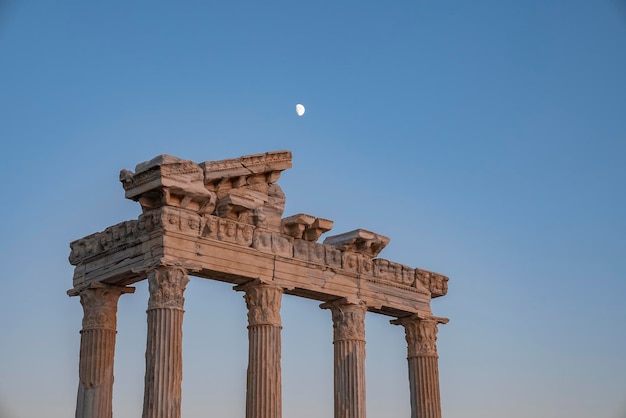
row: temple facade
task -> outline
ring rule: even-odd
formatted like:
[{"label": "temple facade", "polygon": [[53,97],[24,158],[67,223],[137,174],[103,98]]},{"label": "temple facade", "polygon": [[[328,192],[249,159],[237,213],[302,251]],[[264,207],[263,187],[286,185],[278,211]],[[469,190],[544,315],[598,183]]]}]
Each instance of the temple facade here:
[{"label": "temple facade", "polygon": [[165,155],[137,165],[134,172],[123,169],[119,175],[127,198],[139,202],[143,211],[137,220],[126,221],[72,242],[69,260],[75,268],[70,296],[78,296],[84,311],[80,344],[79,378],[76,418],[111,418],[117,303],[121,295],[134,292],[133,283],[148,279],[146,361],[143,418],[181,418],[182,346],[182,328],[184,313],[184,293],[190,276],[232,283],[235,291],[242,292],[248,311],[248,332],[249,346],[246,401],[246,418],[281,418],[281,298],[285,294],[320,300],[320,308],[331,310],[334,351],[334,418],[366,418],[365,379],[365,317],[367,313],[389,315],[392,324],[402,326],[406,333],[409,383],[412,418],[441,418],[437,346],[438,325],[449,320],[432,315],[430,303],[433,298],[446,295],[448,278],[440,274],[377,257],[389,242],[388,237],[364,229],[328,236],[320,243],[320,236],[332,229],[333,221],[305,214],[283,217],[285,195],[277,182],[282,172],[293,164],[290,151],[277,151],[225,160],[199,163]]}]

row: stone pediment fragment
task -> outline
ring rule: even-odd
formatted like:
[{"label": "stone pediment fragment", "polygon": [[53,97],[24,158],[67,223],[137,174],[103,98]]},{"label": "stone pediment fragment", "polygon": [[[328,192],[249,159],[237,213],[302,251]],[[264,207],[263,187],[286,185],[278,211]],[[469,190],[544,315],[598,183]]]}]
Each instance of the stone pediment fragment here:
[{"label": "stone pediment fragment", "polygon": [[322,234],[332,229],[333,221],[321,218],[317,218],[311,215],[303,214],[298,214],[282,219],[283,232],[286,234],[298,239],[302,239],[309,241],[316,242]]},{"label": "stone pediment fragment", "polygon": [[217,195],[217,208],[216,215],[276,231],[281,231],[281,219],[285,204],[285,197],[280,186],[276,183],[282,171],[291,167],[291,151],[275,151],[219,161],[210,161],[199,164],[203,171],[205,188]]},{"label": "stone pediment fragment", "polygon": [[193,210],[199,213],[211,213],[215,207],[216,197],[214,193],[207,190],[204,184],[203,170],[194,162],[163,154],[156,157],[149,161],[138,164],[135,173],[125,169],[120,171],[120,180],[125,191],[125,197],[140,203],[144,211],[162,206],[174,206]]},{"label": "stone pediment fragment", "polygon": [[[219,161],[211,161],[198,164],[191,161],[164,154],[137,165],[134,173],[125,169],[120,172],[120,180],[125,191],[126,198],[140,202],[144,211],[165,206],[177,207],[193,211],[201,215],[214,215],[278,232],[282,230],[281,219],[285,204],[285,196],[277,182],[282,171],[291,167],[291,151],[276,151]],[[314,234],[313,230],[308,234]]]},{"label": "stone pediment fragment", "polygon": [[338,235],[328,237],[324,240],[324,244],[335,246],[343,251],[352,251],[374,258],[383,250],[390,240],[389,238],[363,229],[359,229]]},{"label": "stone pediment fragment", "polygon": [[267,174],[267,183],[273,183],[277,181],[281,171],[292,167],[292,155],[290,151],[276,151],[259,154],[244,156],[239,158],[216,161],[208,161],[200,164],[204,171],[205,184],[223,182],[223,180],[228,179],[239,181],[238,178],[252,176],[262,174]]}]

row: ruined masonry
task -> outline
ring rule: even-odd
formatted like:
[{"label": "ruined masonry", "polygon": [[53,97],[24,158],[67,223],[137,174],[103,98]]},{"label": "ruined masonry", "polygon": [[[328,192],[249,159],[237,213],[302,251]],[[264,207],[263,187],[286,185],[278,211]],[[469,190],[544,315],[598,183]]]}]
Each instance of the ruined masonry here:
[{"label": "ruined masonry", "polygon": [[138,164],[134,173],[123,169],[119,175],[127,198],[139,202],[143,212],[137,219],[120,223],[71,243],[70,263],[75,266],[71,296],[79,296],[84,311],[80,345],[79,378],[76,418],[111,418],[117,303],[120,296],[135,291],[129,284],[148,279],[146,363],[143,418],[180,418],[181,411],[183,295],[190,275],[230,283],[243,294],[248,311],[249,347],[246,404],[246,418],[280,418],[282,414],[281,383],[281,301],[283,293],[321,301],[320,308],[330,310],[334,335],[334,418],[365,418],[365,317],[368,312],[392,317],[391,323],[404,327],[407,345],[409,382],[412,418],[441,418],[436,340],[438,325],[449,321],[432,315],[430,300],[446,294],[448,277],[376,257],[390,241],[388,237],[363,229],[326,237],[321,244],[317,239],[333,227],[332,221],[304,213],[282,218],[286,197],[277,182],[282,171],[292,166],[290,151],[277,151],[226,160],[198,163],[166,155]]}]

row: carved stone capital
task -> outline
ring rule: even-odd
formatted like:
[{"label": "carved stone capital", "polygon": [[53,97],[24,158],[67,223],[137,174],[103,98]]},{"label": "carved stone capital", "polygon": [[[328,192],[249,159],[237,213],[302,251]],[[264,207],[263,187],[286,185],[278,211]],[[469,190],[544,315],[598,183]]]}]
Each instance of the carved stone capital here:
[{"label": "carved stone capital", "polygon": [[235,287],[236,290],[245,292],[244,297],[248,311],[248,318],[249,326],[266,325],[281,326],[281,319],[280,314],[281,302],[283,291],[282,287],[276,286],[272,284],[266,284],[255,280],[254,282]]},{"label": "carved stone capital", "polygon": [[114,286],[97,283],[82,289],[72,289],[67,292],[69,296],[80,296],[80,300],[84,313],[82,324],[82,330],[104,329],[114,331],[116,330],[116,317],[118,298],[125,293],[133,293],[136,288],[128,287]]},{"label": "carved stone capital", "polygon": [[437,349],[436,345],[438,328],[438,324],[446,324],[449,319],[430,316],[419,315],[412,315],[412,316],[391,321],[392,324],[404,326],[407,344],[408,354],[409,358],[420,356],[428,356],[437,357]]},{"label": "carved stone capital", "polygon": [[327,302],[320,305],[321,309],[330,309],[332,314],[334,337],[334,341],[351,340],[365,340],[365,325],[364,321],[367,308],[366,304],[357,304],[348,302],[344,299],[340,299],[339,301]]},{"label": "carved stone capital", "polygon": [[182,310],[184,305],[184,292],[189,280],[186,270],[178,266],[159,267],[148,271],[148,277],[149,291],[150,295],[148,305],[148,310],[160,308],[170,308]]}]

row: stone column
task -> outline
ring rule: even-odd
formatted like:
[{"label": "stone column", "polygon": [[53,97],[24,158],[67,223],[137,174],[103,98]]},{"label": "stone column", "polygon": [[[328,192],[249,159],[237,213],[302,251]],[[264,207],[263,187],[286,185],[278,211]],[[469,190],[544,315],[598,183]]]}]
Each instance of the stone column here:
[{"label": "stone column", "polygon": [[283,291],[281,287],[256,281],[251,283],[235,287],[235,289],[245,291],[244,297],[248,310],[248,323],[249,353],[247,375],[246,411],[246,418],[280,418],[282,414],[281,354],[281,325],[280,310]]},{"label": "stone column", "polygon": [[332,313],[334,336],[334,418],[366,418],[365,358],[365,325],[364,320],[367,309],[366,305],[349,303],[343,299],[338,301],[325,303],[319,306],[324,309],[330,309]]},{"label": "stone column", "polygon": [[406,335],[408,358],[410,391],[411,407],[411,418],[441,418],[441,410],[438,365],[438,357],[436,343],[439,323],[446,324],[449,319],[414,315],[413,316],[392,321],[392,324],[404,326]]},{"label": "stone column", "polygon": [[116,316],[118,299],[122,294],[134,292],[134,288],[105,285],[97,283],[81,290],[73,289],[67,292],[71,296],[80,296],[80,301],[84,311],[81,334],[79,369],[79,383],[75,418],[112,418],[112,395],[114,375],[114,358],[116,334]]},{"label": "stone column", "polygon": [[182,356],[182,331],[184,298],[183,294],[189,280],[186,271],[180,267],[160,267],[148,272],[149,296],[147,315],[147,340],[145,386],[143,411],[142,418],[180,418],[181,414]]}]

